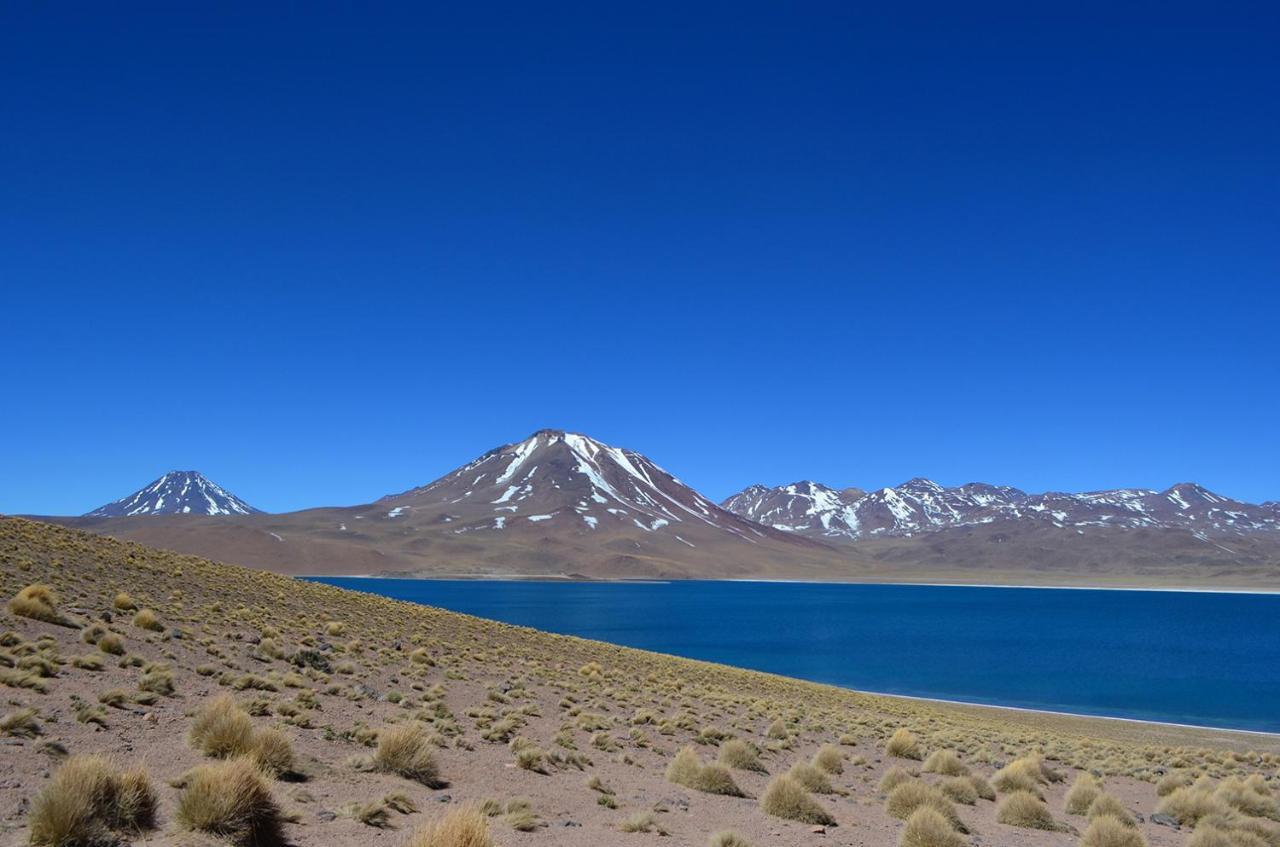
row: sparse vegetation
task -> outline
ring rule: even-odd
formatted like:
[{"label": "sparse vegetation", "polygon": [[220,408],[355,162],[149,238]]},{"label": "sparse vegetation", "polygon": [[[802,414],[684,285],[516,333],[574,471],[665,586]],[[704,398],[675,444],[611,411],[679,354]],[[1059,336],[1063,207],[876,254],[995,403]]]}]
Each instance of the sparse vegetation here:
[{"label": "sparse vegetation", "polygon": [[[994,780],[1006,795],[1030,791],[1033,823],[1059,828],[1049,811],[1081,816],[1089,847],[1139,847],[1125,821],[1163,808],[1192,833],[1189,847],[1280,847],[1274,776],[1280,768],[1276,745],[1249,752],[1225,736],[1213,747],[1185,746],[1178,730],[1142,729],[1165,743],[1137,743],[1133,726],[1062,721],[1045,715],[1006,715],[879,697],[545,634],[262,573],[236,569],[26,521],[0,518],[0,596],[12,598],[31,585],[44,585],[63,600],[54,608],[84,623],[62,628],[0,608],[0,682],[8,686],[0,731],[6,738],[4,799],[35,801],[70,754],[136,746],[137,754],[170,780],[160,834],[139,839],[133,829],[118,830],[119,839],[167,843],[181,827],[248,844],[245,820],[266,820],[260,843],[280,836],[294,814],[301,825],[298,842],[330,842],[327,814],[339,813],[337,823],[406,846],[419,805],[433,817],[436,799],[400,777],[435,787],[445,772],[469,775],[450,791],[454,805],[474,802],[476,785],[505,795],[486,804],[486,827],[514,845],[523,833],[575,819],[598,832],[577,834],[584,843],[644,842],[641,834],[671,830],[671,843],[741,847],[743,832],[762,845],[780,827],[829,826],[836,817],[876,826],[886,814],[870,807],[882,795],[904,821],[880,839],[925,847],[959,847],[961,818],[972,818],[984,844],[1000,847],[1019,837],[990,817],[1029,825],[1009,808],[1026,799],[1007,795],[997,809]],[[206,763],[178,778],[171,760],[151,741],[184,728]],[[730,786],[760,795],[758,801],[707,796]],[[131,626],[140,607],[151,609],[161,629]],[[114,603],[121,584],[140,601],[123,610]],[[305,739],[307,756],[294,763],[291,736]],[[522,792],[547,805],[545,823]],[[1064,775],[1074,782],[1066,796],[1052,785]],[[530,840],[554,842],[557,828]],[[826,803],[821,791],[849,796]],[[679,789],[662,779],[669,768]]]},{"label": "sparse vegetation", "polygon": [[1025,828],[1055,831],[1061,828],[1053,818],[1048,806],[1038,796],[1027,791],[1017,790],[1002,799],[997,808],[997,821],[1008,825]]},{"label": "sparse vegetation", "polygon": [[157,800],[146,773],[138,769],[117,773],[100,755],[70,757],[57,771],[51,781],[36,798],[28,819],[31,843],[56,847],[105,844],[113,840],[113,833],[137,833],[153,827]]},{"label": "sparse vegetation", "polygon": [[762,810],[771,815],[782,818],[817,825],[835,825],[835,819],[826,809],[811,796],[799,782],[787,775],[780,775],[771,780],[761,798],[760,805]]},{"label": "sparse vegetation", "polygon": [[915,760],[921,760],[923,755],[919,740],[913,733],[904,728],[899,728],[891,736],[885,746],[886,754],[893,757]]},{"label": "sparse vegetation", "polygon": [[701,763],[694,747],[684,747],[673,759],[666,770],[666,778],[672,782],[699,791],[730,796],[743,796],[742,790],[738,787],[728,769],[721,765]]},{"label": "sparse vegetation", "polygon": [[137,612],[133,619],[133,625],[141,629],[157,632],[163,631],[164,626],[157,615],[153,610],[144,608]]},{"label": "sparse vegetation", "polygon": [[443,784],[430,738],[420,725],[406,724],[386,728],[379,732],[374,764],[380,770],[399,775],[431,787],[441,787]]},{"label": "sparse vegetation", "polygon": [[1080,842],[1080,847],[1147,847],[1147,841],[1136,829],[1112,817],[1104,815],[1092,819]]},{"label": "sparse vegetation", "polygon": [[32,584],[20,590],[9,602],[9,609],[14,615],[62,625],[67,623],[64,617],[57,610],[57,597],[49,586],[41,584]]},{"label": "sparse vegetation", "polygon": [[185,776],[176,811],[176,820],[183,828],[214,834],[244,845],[276,844],[281,840],[281,812],[271,792],[265,775],[249,757],[239,757],[196,767]]},{"label": "sparse vegetation", "polygon": [[759,752],[755,746],[739,739],[731,739],[721,745],[718,756],[718,761],[723,765],[729,768],[761,773],[765,773],[766,769],[759,759]]},{"label": "sparse vegetation", "polygon": [[922,806],[911,813],[907,819],[899,841],[900,847],[964,847],[968,842],[956,831],[945,816],[932,807]]}]

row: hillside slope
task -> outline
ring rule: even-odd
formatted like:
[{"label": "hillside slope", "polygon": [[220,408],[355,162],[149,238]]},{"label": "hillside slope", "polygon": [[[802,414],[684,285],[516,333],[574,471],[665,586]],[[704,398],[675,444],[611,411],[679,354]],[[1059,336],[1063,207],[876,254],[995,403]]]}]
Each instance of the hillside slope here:
[{"label": "hillside slope", "polygon": [[[279,825],[283,842],[298,845],[408,844],[411,829],[469,803],[490,800],[488,826],[497,845],[649,844],[656,829],[671,833],[673,844],[703,845],[713,831],[732,827],[751,844],[812,844],[812,825],[771,815],[760,800],[768,784],[794,765],[821,760],[837,793],[810,796],[838,825],[825,836],[829,843],[871,847],[896,842],[904,824],[883,808],[878,783],[896,764],[919,768],[919,761],[885,755],[884,740],[901,728],[916,734],[922,753],[948,749],[985,782],[1001,762],[1038,750],[1060,774],[1039,786],[1056,821],[1083,830],[1085,818],[1064,811],[1066,788],[1081,767],[1107,774],[1106,791],[1143,817],[1140,828],[1152,847],[1181,846],[1186,836],[1149,819],[1158,802],[1152,781],[1174,765],[1213,781],[1234,774],[1273,773],[1280,764],[1280,743],[1272,737],[944,705],[881,697],[529,630],[183,556],[22,519],[0,519],[0,596],[11,599],[30,584],[48,585],[58,599],[35,619],[26,604],[0,610],[0,676],[9,700],[2,720],[8,754],[0,758],[0,831],[4,843],[27,843],[40,793],[52,789],[67,755],[106,754],[115,767],[140,764],[156,798],[155,820],[121,838],[150,845],[230,843],[195,832],[183,808],[218,797],[224,783],[194,777],[189,769],[219,761],[208,755],[208,730],[189,732],[229,692],[247,730],[235,737],[251,751],[271,750],[257,844]],[[729,738],[756,745],[760,768],[726,770],[744,797],[707,793],[668,769],[682,747],[706,763],[728,748]],[[956,805],[957,817],[987,845],[1074,846],[1074,834],[1025,829],[996,821],[997,802],[980,799]],[[417,770],[399,772],[393,742],[422,738]],[[940,785],[943,777],[926,772],[919,781]]]}]

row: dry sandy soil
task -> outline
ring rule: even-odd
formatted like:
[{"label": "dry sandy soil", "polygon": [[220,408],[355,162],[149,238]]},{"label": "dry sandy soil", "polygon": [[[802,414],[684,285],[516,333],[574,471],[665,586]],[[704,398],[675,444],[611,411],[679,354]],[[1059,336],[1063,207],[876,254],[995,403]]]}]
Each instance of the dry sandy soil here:
[{"label": "dry sandy soil", "polygon": [[[1082,771],[1092,770],[1136,820],[1137,831],[1152,845],[1186,845],[1194,827],[1184,814],[1181,827],[1154,822],[1158,779],[1171,773],[1203,779],[1196,790],[1217,814],[1199,827],[1230,837],[1229,847],[1280,846],[1279,803],[1280,738],[943,705],[876,696],[528,630],[160,551],[31,521],[0,521],[0,588],[6,601],[31,584],[49,585],[57,595],[58,624],[0,610],[0,716],[34,708],[39,735],[0,734],[0,844],[28,844],[31,811],[68,754],[105,753],[117,767],[144,765],[160,801],[154,829],[119,836],[138,844],[219,844],[227,839],[182,827],[177,814],[183,774],[210,760],[187,738],[195,715],[220,694],[229,693],[249,712],[256,731],[274,726],[291,742],[294,764],[269,786],[284,816],[286,842],[298,845],[408,844],[415,828],[469,801],[526,799],[538,822],[521,832],[504,813],[489,818],[497,845],[705,845],[713,832],[732,828],[752,844],[890,845],[898,843],[904,822],[888,814],[880,780],[891,767],[903,767],[931,784],[944,777],[922,771],[922,761],[886,755],[886,739],[904,727],[918,737],[922,754],[950,749],[972,773],[991,779],[1000,767],[1026,754],[1042,754],[1048,765],[1033,769],[1057,832],[997,823],[998,798],[954,805],[973,845],[1075,845],[1089,822],[1065,811],[1065,793]],[[767,814],[759,800],[770,780],[814,756],[824,744],[839,749],[842,772],[827,774],[836,793],[811,795],[838,823],[821,828]],[[669,781],[664,773],[677,752],[690,745],[704,763],[714,761],[730,736],[757,746],[764,772],[731,770],[742,797],[711,794]],[[443,785],[435,786],[369,768],[382,732],[401,726],[419,727],[430,740]],[[353,820],[349,807],[398,792],[418,811],[388,811],[382,828]],[[623,833],[623,821],[651,812],[655,831]],[[1249,812],[1227,790],[1253,774]],[[534,770],[515,764],[519,747],[535,747],[542,755]],[[132,606],[154,610],[159,628],[139,627]],[[101,650],[106,632],[122,639],[122,655]],[[116,706],[99,705],[101,694],[122,691]],[[127,592],[134,603],[117,603],[117,592]]]}]

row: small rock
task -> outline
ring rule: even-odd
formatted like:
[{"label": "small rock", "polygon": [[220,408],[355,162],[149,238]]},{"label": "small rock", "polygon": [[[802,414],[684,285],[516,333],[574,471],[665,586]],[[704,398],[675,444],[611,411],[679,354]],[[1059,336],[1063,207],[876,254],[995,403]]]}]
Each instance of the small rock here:
[{"label": "small rock", "polygon": [[316,815],[319,820],[323,822],[330,822],[335,820],[337,816],[333,811],[327,810],[319,810]]},{"label": "small rock", "polygon": [[816,834],[826,834],[826,827],[821,825],[815,825],[810,828],[810,832]]},{"label": "small rock", "polygon": [[1176,819],[1169,815],[1164,813],[1157,813],[1150,816],[1150,821],[1155,824],[1171,827],[1175,829],[1181,829]]},{"label": "small rock", "polygon": [[452,801],[451,795],[447,794],[440,794],[434,798],[437,802],[444,803],[448,803]]},{"label": "small rock", "polygon": [[561,825],[564,827],[580,827],[583,825],[576,821],[572,820],[564,820]]}]

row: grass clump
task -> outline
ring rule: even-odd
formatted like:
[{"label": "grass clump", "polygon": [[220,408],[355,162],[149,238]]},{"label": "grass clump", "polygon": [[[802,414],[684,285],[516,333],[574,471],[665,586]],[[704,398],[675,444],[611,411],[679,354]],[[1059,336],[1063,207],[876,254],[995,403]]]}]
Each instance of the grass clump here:
[{"label": "grass clump", "polygon": [[387,728],[379,732],[377,748],[373,758],[374,766],[381,771],[395,774],[433,788],[443,787],[430,736],[420,725],[404,724]]},{"label": "grass clump", "polygon": [[1158,797],[1162,797],[1166,796],[1179,788],[1191,786],[1194,782],[1193,777],[1188,773],[1184,771],[1172,771],[1161,778],[1156,785],[1156,793]]},{"label": "grass clump", "polygon": [[117,839],[111,833],[135,833],[154,827],[156,796],[144,771],[136,769],[116,774],[104,758],[97,756],[76,756],[67,760],[54,775],[53,779],[37,797],[29,814],[30,840],[32,844],[65,847],[114,843]]},{"label": "grass clump", "polygon": [[25,708],[6,714],[0,721],[0,734],[20,738],[34,738],[41,734],[41,728],[36,718],[38,713],[35,708]]},{"label": "grass clump", "polygon": [[1065,809],[1068,814],[1081,815],[1087,814],[1091,805],[1101,794],[1101,786],[1096,778],[1087,773],[1080,773],[1067,793],[1065,800]]},{"label": "grass clump", "polygon": [[1108,815],[1103,815],[1092,819],[1080,842],[1080,847],[1147,847],[1147,841],[1136,829]]},{"label": "grass clump", "polygon": [[691,745],[682,749],[668,765],[665,775],[668,781],[696,790],[708,793],[729,796],[744,796],[726,767],[719,764],[705,764],[700,761],[696,752]]},{"label": "grass clump", "polygon": [[113,607],[119,611],[133,611],[138,608],[136,603],[128,593],[124,592],[118,592],[113,601]]},{"label": "grass clump", "polygon": [[767,772],[759,757],[758,749],[753,745],[740,739],[730,739],[721,746],[718,755],[718,761],[723,765],[729,768],[760,773]]},{"label": "grass clump", "polygon": [[812,765],[823,772],[834,775],[841,775],[844,770],[844,754],[833,744],[823,744],[813,757]]},{"label": "grass clump", "polygon": [[1006,796],[1000,803],[997,809],[997,822],[1017,827],[1053,831],[1062,829],[1053,818],[1047,805],[1036,795],[1027,791],[1014,791]]},{"label": "grass clump", "polygon": [[646,833],[655,832],[660,835],[667,835],[666,831],[660,826],[655,815],[650,812],[642,812],[631,816],[620,823],[618,827],[621,832],[628,833]]},{"label": "grass clump", "polygon": [[966,805],[975,805],[979,798],[979,794],[972,780],[967,777],[956,776],[947,778],[938,784],[938,787],[946,797],[954,802]]},{"label": "grass clump", "polygon": [[1156,812],[1172,816],[1180,825],[1194,826],[1201,818],[1212,815],[1225,815],[1227,807],[1223,801],[1207,790],[1190,787],[1181,787],[1173,791],[1162,799],[1156,807]]},{"label": "grass clump", "polygon": [[928,806],[921,806],[908,817],[899,840],[899,847],[965,847],[967,842],[951,825],[947,818],[935,809]]},{"label": "grass clump", "polygon": [[189,743],[206,756],[218,758],[228,758],[246,753],[252,746],[254,727],[248,715],[229,694],[221,694],[204,705],[196,715],[188,733]]},{"label": "grass clump", "polygon": [[20,590],[10,601],[8,606],[11,613],[18,616],[66,626],[68,622],[57,610],[57,597],[49,586],[41,584],[31,584]]},{"label": "grass clump", "polygon": [[1040,786],[1045,780],[1041,760],[1033,755],[1016,759],[995,772],[991,782],[1000,793],[1025,792],[1040,796]]},{"label": "grass clump", "polygon": [[714,833],[710,836],[707,843],[707,847],[751,847],[751,843],[743,836],[735,831],[731,830],[723,830]]},{"label": "grass clump", "polygon": [[899,766],[893,766],[884,774],[879,783],[879,789],[881,793],[887,794],[899,785],[913,780],[917,777],[912,773]]},{"label": "grass clump", "polygon": [[293,771],[294,759],[291,743],[283,733],[273,728],[255,729],[249,716],[229,694],[221,694],[204,705],[196,715],[188,734],[188,739],[192,746],[207,756],[223,759],[247,755],[262,769],[273,777]]},{"label": "grass clump", "polygon": [[1115,798],[1106,794],[1101,794],[1096,797],[1087,810],[1087,816],[1090,822],[1100,817],[1111,817],[1128,827],[1136,827],[1136,821],[1126,808]]},{"label": "grass clump", "polygon": [[893,757],[921,761],[923,754],[919,740],[915,735],[905,728],[899,728],[894,732],[885,745],[886,754]]},{"label": "grass clump", "polygon": [[176,810],[176,821],[185,829],[213,834],[243,845],[280,844],[281,814],[269,788],[265,775],[249,757],[240,757],[198,766],[185,775]]},{"label": "grass clump", "polygon": [[114,633],[108,633],[103,635],[97,640],[96,645],[100,651],[108,655],[123,656],[125,653],[125,645],[122,637]]},{"label": "grass clump", "polygon": [[164,627],[158,616],[153,610],[144,608],[137,612],[133,619],[133,625],[145,630],[157,632],[163,631]]},{"label": "grass clump", "polygon": [[788,770],[788,775],[797,781],[809,792],[823,794],[832,794],[835,790],[826,773],[812,764],[803,762],[797,762]]},{"label": "grass clump", "polygon": [[918,780],[901,783],[889,793],[885,803],[885,810],[891,816],[900,820],[906,820],[919,808],[930,808],[942,816],[954,830],[963,833],[969,832],[959,817],[951,801],[936,787]]},{"label": "grass clump", "polygon": [[771,780],[761,798],[760,807],[765,813],[781,818],[817,825],[834,826],[836,822],[829,812],[810,795],[798,781],[787,775],[781,775]]},{"label": "grass clump", "polygon": [[953,777],[963,777],[969,775],[969,769],[964,765],[956,754],[950,750],[942,749],[934,752],[925,760],[922,768],[924,772]]}]

